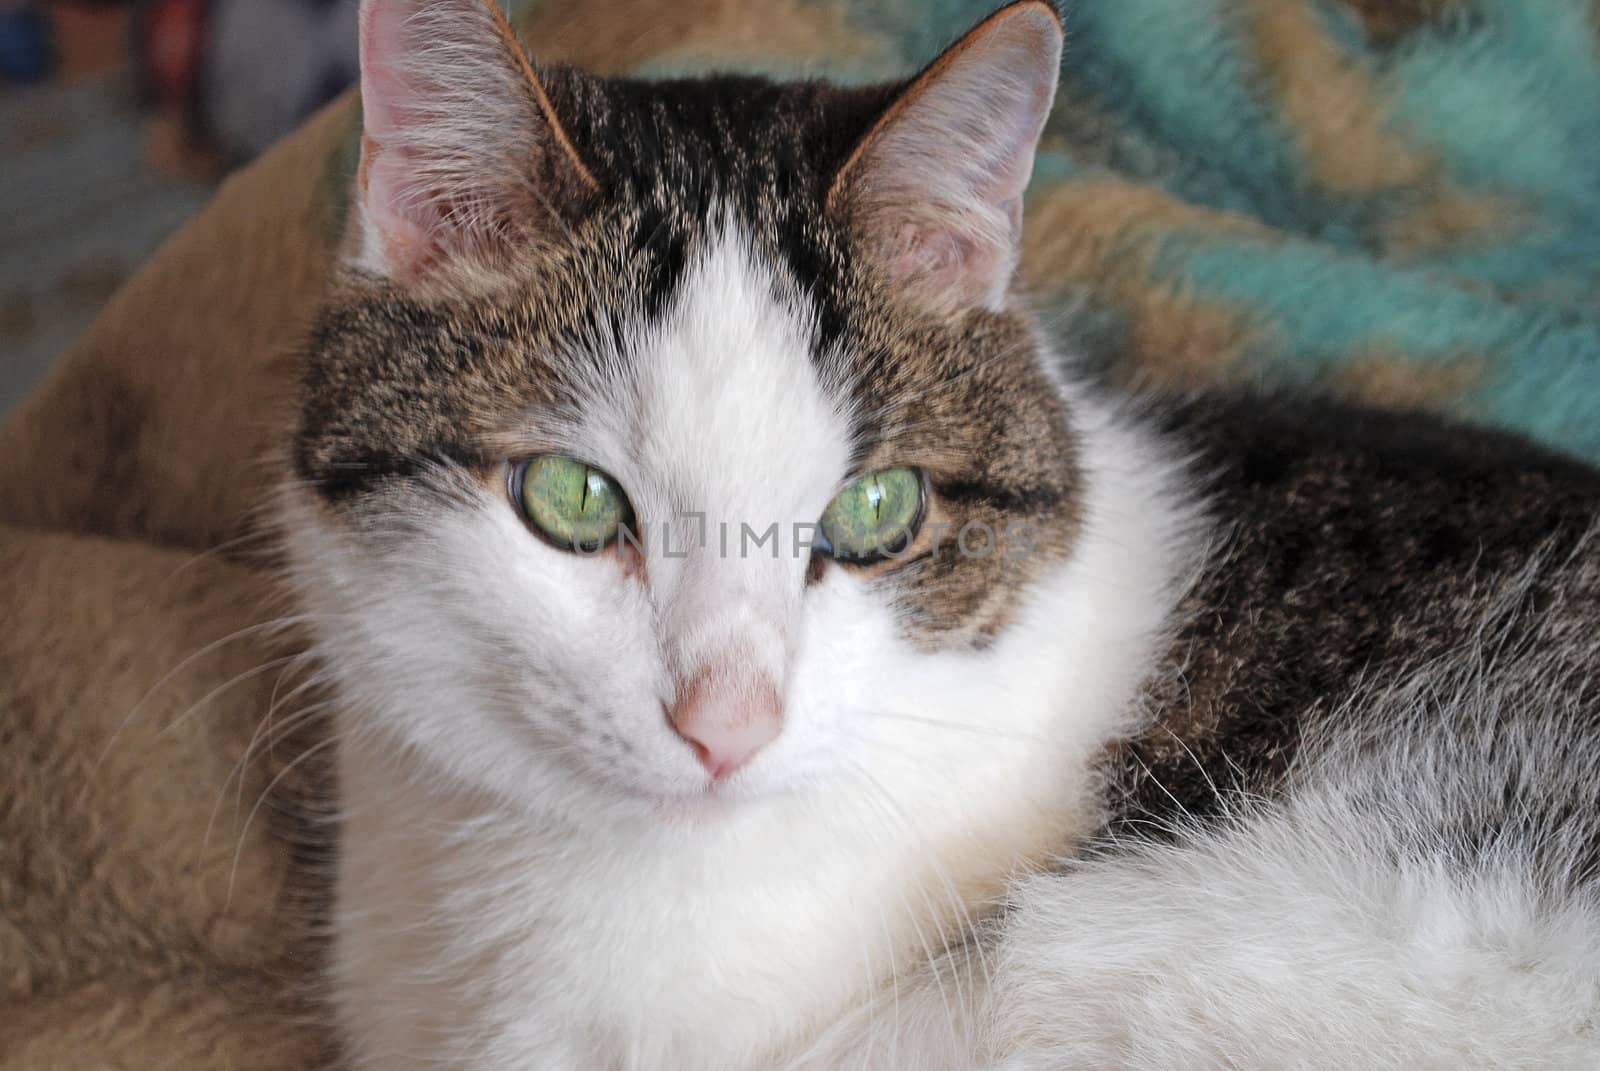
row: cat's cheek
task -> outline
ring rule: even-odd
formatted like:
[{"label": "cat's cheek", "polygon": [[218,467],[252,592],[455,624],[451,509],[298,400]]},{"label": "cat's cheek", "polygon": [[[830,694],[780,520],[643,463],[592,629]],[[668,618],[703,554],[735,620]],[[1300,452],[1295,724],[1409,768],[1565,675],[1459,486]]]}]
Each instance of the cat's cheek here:
[{"label": "cat's cheek", "polygon": [[900,685],[893,652],[898,645],[893,611],[864,578],[843,566],[828,569],[820,582],[807,587],[799,629],[800,635],[790,669],[783,732],[752,765],[750,781],[766,789],[785,790],[798,784],[847,777],[870,762],[876,712]]}]

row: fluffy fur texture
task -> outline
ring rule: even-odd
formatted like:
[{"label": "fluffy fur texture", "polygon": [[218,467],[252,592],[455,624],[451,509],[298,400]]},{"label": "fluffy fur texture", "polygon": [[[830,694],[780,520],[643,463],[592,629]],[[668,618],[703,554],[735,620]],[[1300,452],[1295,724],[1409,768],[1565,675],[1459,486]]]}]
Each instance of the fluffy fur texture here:
[{"label": "fluffy fur texture", "polygon": [[270,789],[298,789],[311,763],[294,763],[309,741],[296,735],[283,672],[298,646],[269,624],[274,590],[269,578],[233,564],[132,544],[5,527],[0,528],[0,602],[15,623],[0,636],[0,996],[0,1066],[8,1070],[223,1066],[249,1071],[322,1066],[330,1054],[313,1029],[315,987],[278,985],[314,955],[307,900],[304,812],[257,804]]},{"label": "fluffy fur texture", "polygon": [[[1557,940],[1595,922],[1576,863],[1545,852],[1539,836],[1581,845],[1570,802],[1592,771],[1581,747],[1563,782],[1528,778],[1555,724],[1553,691],[1492,748],[1509,691],[1446,694],[1428,732],[1402,690],[1439,661],[1473,663],[1469,621],[1511,591],[1540,596],[1540,666],[1596,661],[1569,633],[1595,606],[1586,535],[1600,491],[1595,473],[1534,451],[1416,435],[1386,456],[1381,421],[1356,445],[1338,436],[1359,419],[1286,401],[1198,401],[1140,420],[1061,378],[1036,324],[1010,292],[1021,187],[1053,86],[1061,30],[1047,5],[1025,0],[987,20],[909,84],[853,91],[737,80],[649,85],[532,68],[491,8],[369,0],[362,15],[369,114],[349,264],[315,335],[285,517],[293,577],[343,707],[337,719],[343,819],[331,984],[350,1059],[359,1067],[510,1067],[1011,1066],[1293,1063],[1341,1050],[1357,1063],[1495,1060],[1528,1041],[1585,1051],[1593,961]],[[518,458],[547,453],[579,457],[626,489],[646,545],[573,555],[532,535],[505,490]],[[926,472],[929,520],[905,557],[858,568],[806,550],[799,534],[853,478],[905,464]],[[782,732],[732,777],[709,773],[663,715],[690,690],[738,672],[781,696]],[[1177,449],[1199,452],[1218,472],[1209,505],[1233,542],[1205,563]],[[497,99],[447,136],[457,85]],[[1446,521],[1437,507],[1467,488],[1478,500]],[[908,209],[911,176],[926,180],[928,212]],[[1478,744],[1477,760],[1444,761],[1452,740]],[[1390,1030],[1355,1027],[1368,1005]],[[1493,805],[1466,805],[1488,778]],[[1363,672],[1392,690],[1362,695]]]},{"label": "fluffy fur texture", "polygon": [[1592,537],[1577,548],[1535,554],[1459,633],[1461,646],[1448,656],[1353,688],[1306,737],[1279,783],[1239,782],[1240,770],[1192,763],[1209,779],[1217,803],[1204,814],[1179,810],[1152,827],[1121,830],[1080,855],[1012,886],[1006,910],[986,932],[979,962],[965,949],[838,1023],[815,1044],[805,1067],[1032,1068],[1562,1068],[1591,1066],[1600,1056],[1600,824],[1593,805],[1600,767],[1593,668],[1600,649],[1589,627],[1600,590]]}]

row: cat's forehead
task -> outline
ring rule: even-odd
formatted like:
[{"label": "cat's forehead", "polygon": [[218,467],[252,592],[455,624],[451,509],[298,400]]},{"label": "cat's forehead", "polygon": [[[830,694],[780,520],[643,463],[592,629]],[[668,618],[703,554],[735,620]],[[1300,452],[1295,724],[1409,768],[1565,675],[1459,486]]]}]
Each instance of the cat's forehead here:
[{"label": "cat's forehead", "polygon": [[849,470],[853,448],[852,397],[838,360],[817,352],[815,317],[807,303],[731,220],[704,247],[687,268],[676,300],[662,316],[637,324],[627,344],[632,359],[615,362],[575,405],[560,431],[569,451],[586,451],[653,499],[653,509],[704,511],[716,520],[764,527],[815,516]]},{"label": "cat's forehead", "polygon": [[[1021,317],[991,314],[921,319],[885,303],[855,276],[847,254],[836,250],[805,272],[734,204],[722,203],[699,218],[661,218],[626,205],[581,224],[569,241],[531,250],[515,277],[479,289],[428,297],[358,278],[326,308],[314,339],[298,449],[299,473],[333,493],[358,490],[435,458],[485,464],[517,452],[582,448],[584,422],[630,419],[659,429],[714,405],[770,427],[798,414],[818,417],[807,431],[796,428],[790,438],[837,442],[847,458],[837,479],[877,462],[898,463],[904,455],[965,480],[981,470],[1030,468],[1009,429],[1059,423],[1058,402],[1040,367],[1030,325]],[[684,354],[693,354],[703,389],[690,395],[684,389]],[[761,389],[757,379],[794,388],[787,397]],[[816,405],[794,405],[802,380]]]},{"label": "cat's forehead", "polygon": [[826,82],[777,82],[750,76],[716,76],[677,80],[602,79],[573,68],[552,67],[543,76],[554,107],[583,160],[613,198],[672,209],[686,217],[707,220],[730,206],[755,229],[819,213],[835,175],[899,86],[842,87]]}]

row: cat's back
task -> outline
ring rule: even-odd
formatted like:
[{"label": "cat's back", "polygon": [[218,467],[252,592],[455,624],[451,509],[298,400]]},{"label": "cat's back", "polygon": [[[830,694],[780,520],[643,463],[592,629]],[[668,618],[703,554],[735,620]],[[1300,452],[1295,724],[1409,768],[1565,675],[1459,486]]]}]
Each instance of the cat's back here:
[{"label": "cat's back", "polygon": [[[1600,471],[1512,435],[1457,425],[1423,414],[1381,412],[1325,400],[1239,394],[1191,399],[1161,408],[1158,421],[1204,487],[1218,538],[1184,607],[1174,647],[1154,686],[1155,724],[1119,754],[1115,778],[1126,818],[1210,813],[1233,788],[1274,794],[1296,761],[1307,733],[1321,738],[1348,718],[1352,700],[1370,687],[1477,670],[1494,658],[1569,667],[1569,684],[1600,673],[1600,645],[1590,636],[1600,611]],[[1589,724],[1600,735],[1600,704],[1591,704]]]},{"label": "cat's back", "polygon": [[[1111,754],[1106,834],[1057,870],[1014,889],[998,990],[1033,1066],[1554,1067],[1595,1066],[1595,969],[1600,942],[1592,917],[1600,882],[1600,638],[1593,626],[1600,613],[1600,474],[1514,437],[1434,420],[1282,398],[1201,399],[1166,408],[1158,420],[1207,488],[1217,542],[1184,602],[1168,657],[1155,673],[1148,727]],[[1062,1014],[1041,1017],[1023,997],[1047,988]]]}]

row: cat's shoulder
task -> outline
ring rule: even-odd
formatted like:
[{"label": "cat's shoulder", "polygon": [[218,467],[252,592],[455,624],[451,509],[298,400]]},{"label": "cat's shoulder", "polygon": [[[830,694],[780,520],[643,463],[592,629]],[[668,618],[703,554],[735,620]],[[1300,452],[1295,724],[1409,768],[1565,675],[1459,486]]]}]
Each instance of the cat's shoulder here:
[{"label": "cat's shoulder", "polygon": [[1533,552],[1556,553],[1597,543],[1588,537],[1600,520],[1600,468],[1520,435],[1424,412],[1383,410],[1307,393],[1234,391],[1191,396],[1153,405],[1153,415],[1163,434],[1188,461],[1190,476],[1236,544],[1301,547],[1332,568],[1340,560],[1380,584],[1393,573],[1459,573],[1511,565]]},{"label": "cat's shoulder", "polygon": [[[1206,813],[1217,806],[1219,789],[1229,785],[1271,794],[1295,760],[1303,732],[1345,709],[1342,702],[1376,681],[1392,684],[1469,658],[1486,629],[1499,630],[1514,647],[1550,647],[1600,611],[1600,470],[1514,435],[1418,413],[1384,412],[1329,400],[1274,394],[1233,393],[1189,398],[1156,406],[1150,417],[1185,458],[1216,532],[1212,552],[1180,609],[1174,644],[1149,696],[1156,721],[1120,753],[1119,783],[1128,814]],[[1573,657],[1588,662],[1593,653],[1587,645]]]}]

